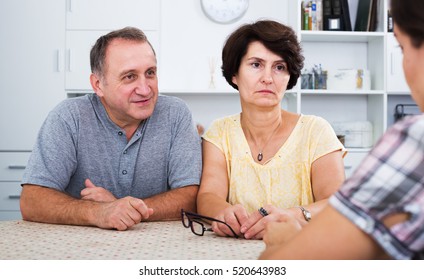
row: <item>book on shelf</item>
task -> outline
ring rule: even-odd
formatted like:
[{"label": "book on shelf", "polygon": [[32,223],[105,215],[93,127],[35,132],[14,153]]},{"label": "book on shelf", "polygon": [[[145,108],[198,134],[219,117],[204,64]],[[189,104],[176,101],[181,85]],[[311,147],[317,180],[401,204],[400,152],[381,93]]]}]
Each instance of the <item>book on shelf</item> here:
[{"label": "book on shelf", "polygon": [[313,0],[311,1],[303,1],[301,4],[301,13],[302,30],[312,30],[316,31],[319,30],[323,30],[322,23],[323,23],[322,14],[322,0]]},{"label": "book on shelf", "polygon": [[332,0],[332,15],[331,20],[332,24],[330,24],[330,30],[344,30],[344,23],[342,15],[342,12],[340,0]]},{"label": "book on shelf", "polygon": [[343,30],[346,31],[352,31],[352,26],[350,16],[349,5],[348,0],[340,0],[341,7],[341,11],[343,18]]},{"label": "book on shelf", "polygon": [[352,31],[352,25],[350,17],[349,0],[306,0],[301,2],[301,16],[302,30],[317,30],[348,31]]},{"label": "book on shelf", "polygon": [[368,31],[376,31],[377,27],[377,16],[378,4],[378,0],[373,0],[372,3],[372,5],[370,13],[368,28]]},{"label": "book on shelf", "polygon": [[329,27],[330,19],[332,15],[332,9],[331,0],[323,0],[323,29],[326,30],[330,30]]},{"label": "book on shelf", "polygon": [[358,2],[358,6],[355,25],[355,31],[374,31],[377,29],[377,25],[378,21],[377,20],[378,0],[359,0]]}]

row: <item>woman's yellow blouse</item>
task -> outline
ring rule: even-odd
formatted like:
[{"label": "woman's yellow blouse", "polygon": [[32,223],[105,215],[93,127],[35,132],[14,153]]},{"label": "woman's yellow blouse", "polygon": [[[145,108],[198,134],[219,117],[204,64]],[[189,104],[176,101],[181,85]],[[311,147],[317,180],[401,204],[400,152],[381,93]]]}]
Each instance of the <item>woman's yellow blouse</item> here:
[{"label": "woman's yellow blouse", "polygon": [[336,150],[343,150],[345,155],[345,149],[336,136],[334,131],[328,122],[322,118],[310,115],[302,115],[288,139],[274,156],[263,165],[257,163],[253,160],[250,149],[242,129],[240,121],[240,113],[214,121],[202,138],[218,147],[224,154],[226,159],[229,184],[229,196],[228,200],[230,204],[242,204],[250,213],[265,205],[270,204],[280,208],[288,208],[300,205],[308,205],[314,201],[310,178],[312,163],[317,159]]}]

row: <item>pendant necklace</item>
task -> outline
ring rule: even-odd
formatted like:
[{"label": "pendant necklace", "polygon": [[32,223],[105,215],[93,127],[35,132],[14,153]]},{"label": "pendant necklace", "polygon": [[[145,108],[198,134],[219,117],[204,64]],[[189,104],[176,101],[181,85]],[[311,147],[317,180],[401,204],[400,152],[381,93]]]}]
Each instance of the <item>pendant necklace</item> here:
[{"label": "pendant necklace", "polygon": [[[273,137],[276,132],[280,126],[281,124],[281,120],[278,125],[274,130],[268,139],[265,143],[262,149],[259,149],[259,152],[257,156],[257,159],[259,162],[263,160],[263,151],[267,145]],[[258,146],[255,141],[255,144],[258,148]],[[251,131],[248,128],[249,132]]]}]

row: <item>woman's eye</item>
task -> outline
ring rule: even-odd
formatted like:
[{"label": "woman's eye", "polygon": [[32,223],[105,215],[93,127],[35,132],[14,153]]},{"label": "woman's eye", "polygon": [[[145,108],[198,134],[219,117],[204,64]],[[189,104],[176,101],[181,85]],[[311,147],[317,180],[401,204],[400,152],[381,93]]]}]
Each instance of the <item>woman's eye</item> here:
[{"label": "woman's eye", "polygon": [[286,66],[284,65],[277,65],[276,68],[278,71],[285,71],[286,70]]},{"label": "woman's eye", "polygon": [[251,65],[255,68],[258,68],[260,65],[261,64],[257,62],[253,62]]}]

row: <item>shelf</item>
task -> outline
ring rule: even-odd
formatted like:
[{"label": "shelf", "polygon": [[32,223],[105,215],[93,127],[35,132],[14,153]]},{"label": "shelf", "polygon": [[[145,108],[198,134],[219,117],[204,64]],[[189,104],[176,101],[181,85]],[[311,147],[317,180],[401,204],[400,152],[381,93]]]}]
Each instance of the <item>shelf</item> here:
[{"label": "shelf", "polygon": [[372,90],[368,91],[360,90],[362,91],[348,90],[308,90],[304,89],[306,90],[300,90],[301,94],[304,95],[384,95],[385,92],[381,90]]},{"label": "shelf", "polygon": [[369,42],[378,39],[384,38],[384,32],[361,32],[339,31],[301,31],[301,41],[304,42]]},{"label": "shelf", "polygon": [[213,95],[226,96],[238,95],[238,92],[234,90],[235,91],[221,90],[222,91],[214,90],[172,90],[166,89],[168,90],[161,90],[159,91],[161,95],[178,96],[184,95],[185,96],[209,96]]},{"label": "shelf", "polygon": [[349,154],[350,153],[366,153],[370,152],[372,148],[346,148]]},{"label": "shelf", "polygon": [[390,96],[411,96],[411,93],[409,92],[387,92],[387,95]]},{"label": "shelf", "polygon": [[[237,96],[238,98],[238,91],[234,90],[229,90],[231,91],[225,90],[184,90],[186,91],[180,90],[172,90],[166,89],[168,90],[160,90],[160,94],[162,95],[177,96],[211,96],[215,95],[222,96]],[[285,92],[287,93],[285,94],[294,94],[293,90],[289,90]]]}]

